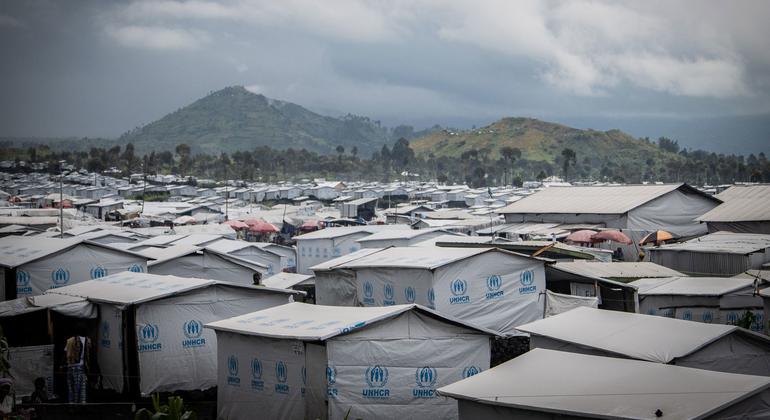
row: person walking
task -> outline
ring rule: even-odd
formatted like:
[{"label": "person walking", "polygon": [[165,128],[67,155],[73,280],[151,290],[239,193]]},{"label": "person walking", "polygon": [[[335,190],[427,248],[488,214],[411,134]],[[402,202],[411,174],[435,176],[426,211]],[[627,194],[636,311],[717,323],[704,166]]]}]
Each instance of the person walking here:
[{"label": "person walking", "polygon": [[90,363],[91,341],[80,329],[77,334],[67,339],[65,346],[65,360],[67,372],[68,403],[86,403],[87,380],[87,375]]}]

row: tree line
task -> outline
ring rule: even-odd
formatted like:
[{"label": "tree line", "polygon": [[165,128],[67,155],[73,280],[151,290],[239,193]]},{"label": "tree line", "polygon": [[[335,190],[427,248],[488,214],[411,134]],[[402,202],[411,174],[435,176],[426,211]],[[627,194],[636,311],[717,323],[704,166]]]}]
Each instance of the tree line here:
[{"label": "tree line", "polygon": [[336,154],[326,155],[302,149],[279,150],[262,145],[251,150],[216,155],[192,154],[189,144],[179,143],[173,152],[165,151],[139,155],[132,144],[107,148],[92,147],[89,151],[56,151],[45,145],[37,145],[26,148],[0,147],[0,159],[42,164],[52,173],[59,172],[60,160],[92,172],[118,172],[123,176],[139,173],[156,174],[169,174],[218,180],[235,179],[270,182],[279,181],[296,181],[316,177],[332,179],[376,181],[410,180],[437,181],[443,183],[463,183],[476,187],[499,185],[521,185],[524,180],[541,180],[554,174],[568,180],[638,183],[643,181],[686,182],[697,185],[742,182],[770,182],[770,163],[764,153],[748,156],[719,154],[681,148],[675,140],[660,137],[656,144],[663,153],[652,156],[630,156],[614,159],[601,159],[594,156],[581,156],[569,148],[564,148],[553,162],[525,159],[520,149],[503,146],[496,155],[487,150],[468,149],[456,157],[414,154],[407,139],[401,138],[391,146],[384,145],[369,158],[360,158],[357,148],[335,147]]}]

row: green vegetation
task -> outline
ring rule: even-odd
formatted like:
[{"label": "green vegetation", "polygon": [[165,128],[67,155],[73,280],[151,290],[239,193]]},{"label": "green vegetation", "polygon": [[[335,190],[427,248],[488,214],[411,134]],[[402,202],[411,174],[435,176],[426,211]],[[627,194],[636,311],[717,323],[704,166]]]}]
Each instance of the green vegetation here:
[{"label": "green vegetation", "polygon": [[197,417],[194,411],[185,410],[183,399],[180,397],[170,396],[168,399],[168,403],[164,405],[160,405],[160,397],[157,393],[152,395],[152,400],[154,413],[146,408],[142,408],[135,413],[135,420],[156,420],[160,419],[175,420],[195,420]]}]

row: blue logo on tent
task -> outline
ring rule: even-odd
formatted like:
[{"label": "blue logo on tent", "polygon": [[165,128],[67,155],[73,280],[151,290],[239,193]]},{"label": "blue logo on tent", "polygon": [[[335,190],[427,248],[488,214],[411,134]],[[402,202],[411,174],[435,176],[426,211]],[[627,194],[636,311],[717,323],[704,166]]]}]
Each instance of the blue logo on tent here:
[{"label": "blue logo on tent", "polygon": [[327,366],[326,371],[327,381],[328,385],[333,385],[336,381],[337,372],[335,367],[331,366]]},{"label": "blue logo on tent", "polygon": [[138,350],[139,352],[162,351],[162,343],[157,342],[159,335],[159,329],[157,325],[148,323],[139,327],[138,336],[139,341]]},{"label": "blue logo on tent", "polygon": [[17,270],[16,275],[16,279],[17,287],[16,289],[17,295],[31,294],[33,293],[32,288],[29,284],[30,284],[30,275],[25,271],[21,270]]},{"label": "blue logo on tent", "polygon": [[522,285],[519,289],[519,294],[527,294],[536,292],[537,286],[533,284],[534,282],[534,270],[525,270],[520,275],[520,281]]},{"label": "blue logo on tent", "polygon": [[674,317],[674,313],[673,309],[665,309],[663,312],[663,316],[666,317],[672,318]]},{"label": "blue logo on tent", "polygon": [[262,391],[264,388],[264,383],[262,380],[262,364],[258,358],[253,358],[251,364],[251,377],[252,375],[251,385],[252,389]]},{"label": "blue logo on tent", "polygon": [[108,275],[108,270],[105,268],[101,266],[96,266],[91,269],[90,272],[91,279],[96,279],[104,277]]},{"label": "blue logo on tent", "polygon": [[470,302],[470,298],[466,295],[467,287],[467,281],[460,279],[456,279],[450,283],[450,290],[453,296],[449,298],[449,304],[465,304]]},{"label": "blue logo on tent", "polygon": [[428,290],[427,295],[427,299],[430,306],[433,307],[435,306],[435,292],[433,288],[432,287]]},{"label": "blue logo on tent", "polygon": [[394,289],[391,283],[386,283],[383,288],[384,296],[387,300],[392,300],[394,295]]},{"label": "blue logo on tent", "polygon": [[463,378],[467,378],[475,375],[481,372],[481,368],[471,365],[472,366],[468,366],[463,369],[462,376]]},{"label": "blue logo on tent", "polygon": [[726,320],[728,324],[736,324],[739,318],[737,313],[735,312],[729,312],[726,317]]},{"label": "blue logo on tent", "polygon": [[366,382],[369,387],[376,388],[382,388],[387,384],[388,380],[388,369],[379,365],[367,367],[366,374]]},{"label": "blue logo on tent", "polygon": [[106,321],[102,321],[100,330],[101,336],[99,342],[102,348],[111,348],[110,331],[110,324]]},{"label": "blue logo on tent", "polygon": [[375,303],[374,299],[373,298],[373,287],[370,281],[365,281],[363,285],[363,292],[364,296],[362,304],[367,305],[374,305]]},{"label": "blue logo on tent", "polygon": [[341,256],[341,250],[339,246],[335,246],[333,249],[333,256],[337,257]]},{"label": "blue logo on tent", "polygon": [[436,369],[431,367],[425,367],[416,369],[415,377],[416,383],[419,387],[424,388],[432,387],[436,382],[438,377]]},{"label": "blue logo on tent", "polygon": [[129,272],[140,273],[141,273],[144,271],[142,266],[138,264],[132,264],[128,269]]},{"label": "blue logo on tent", "polygon": [[750,327],[751,330],[757,332],[761,332],[763,328],[764,324],[764,314],[762,313],[754,313],[755,318]]},{"label": "blue logo on tent", "polygon": [[281,394],[288,394],[290,389],[286,382],[288,374],[288,369],[286,364],[282,361],[277,361],[275,367],[276,382],[279,382],[275,384],[275,392]]},{"label": "blue logo on tent", "polygon": [[713,321],[713,312],[709,311],[704,311],[702,318],[703,318],[703,322],[708,323],[712,323]]},{"label": "blue logo on tent", "polygon": [[685,310],[683,313],[682,319],[685,320],[692,321],[692,312],[689,310]]},{"label": "blue logo on tent", "polygon": [[55,287],[66,285],[70,279],[70,275],[69,271],[63,268],[58,269],[53,271],[51,277]]},{"label": "blue logo on tent", "polygon": [[416,293],[413,287],[410,286],[406,288],[404,292],[406,301],[409,303],[414,303],[416,298]]},{"label": "blue logo on tent", "polygon": [[454,296],[460,296],[465,294],[466,292],[467,284],[465,280],[460,279],[456,279],[450,284],[450,288],[451,292]]},{"label": "blue logo on tent", "polygon": [[533,284],[534,280],[534,272],[531,270],[527,270],[523,272],[522,272],[520,276],[520,280],[523,286],[529,286]]},{"label": "blue logo on tent", "polygon": [[500,275],[492,275],[488,277],[486,282],[488,291],[485,296],[487,300],[500,298],[504,295],[504,291],[500,290],[502,286],[502,279]]},{"label": "blue logo on tent", "polygon": [[189,320],[183,324],[183,332],[187,339],[183,340],[182,344],[183,348],[187,348],[204,346],[206,343],[205,338],[201,337],[203,333],[203,326],[202,322],[195,320]]},{"label": "blue logo on tent", "polygon": [[227,360],[227,369],[228,375],[226,379],[228,385],[236,386],[240,386],[240,379],[238,376],[239,369],[239,365],[238,356],[231,354]]}]

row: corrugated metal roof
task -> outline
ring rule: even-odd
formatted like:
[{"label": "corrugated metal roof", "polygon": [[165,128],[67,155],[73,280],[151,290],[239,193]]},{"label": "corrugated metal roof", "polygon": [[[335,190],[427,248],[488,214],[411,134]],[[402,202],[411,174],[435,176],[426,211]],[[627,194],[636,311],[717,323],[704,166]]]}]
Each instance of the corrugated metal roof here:
[{"label": "corrugated metal roof", "polygon": [[558,262],[551,266],[552,268],[582,276],[608,278],[608,279],[631,278],[678,277],[685,275],[669,268],[650,262],[588,262],[574,261],[572,262]]},{"label": "corrugated metal roof", "polygon": [[770,221],[770,185],[755,185],[751,186],[733,186],[716,196],[725,202],[697,219],[704,222],[736,222],[759,221]]},{"label": "corrugated metal roof", "polygon": [[605,214],[623,214],[661,196],[681,188],[685,184],[665,184],[661,185],[604,186],[576,187],[550,187],[517,201],[497,212],[504,214],[517,213],[544,213]]}]

